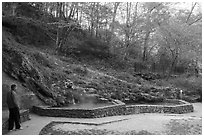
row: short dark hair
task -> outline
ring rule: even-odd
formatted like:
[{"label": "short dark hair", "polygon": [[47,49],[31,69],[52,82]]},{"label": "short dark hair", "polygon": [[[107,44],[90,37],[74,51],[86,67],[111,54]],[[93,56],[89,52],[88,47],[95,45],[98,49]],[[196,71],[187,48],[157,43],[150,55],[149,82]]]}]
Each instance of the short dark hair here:
[{"label": "short dark hair", "polygon": [[11,86],[11,90],[14,90],[15,89],[17,85],[16,84],[12,84]]}]

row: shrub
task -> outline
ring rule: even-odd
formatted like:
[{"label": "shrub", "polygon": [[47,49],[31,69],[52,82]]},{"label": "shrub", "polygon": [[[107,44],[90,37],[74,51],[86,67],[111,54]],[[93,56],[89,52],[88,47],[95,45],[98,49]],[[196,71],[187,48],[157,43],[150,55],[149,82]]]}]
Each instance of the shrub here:
[{"label": "shrub", "polygon": [[175,66],[174,71],[174,73],[182,74],[185,73],[186,67],[185,66],[179,65],[180,66]]},{"label": "shrub", "polygon": [[147,64],[146,64],[142,61],[136,61],[134,64],[134,72],[141,72],[147,70],[148,68]]},{"label": "shrub", "polygon": [[177,87],[184,89],[187,91],[186,94],[193,95],[200,95],[198,96],[202,97],[202,78],[200,77],[190,76],[192,77],[186,77],[185,75],[177,78],[175,78],[171,79],[169,82]]},{"label": "shrub", "polygon": [[63,43],[60,49],[60,52],[67,55],[74,55],[78,57],[83,56],[90,56],[95,58],[99,58],[101,59],[109,57],[109,48],[108,44],[100,39],[92,37],[87,34],[86,35],[84,31],[76,32],[78,31],[72,31],[66,39],[64,43],[64,45]]},{"label": "shrub", "polygon": [[37,52],[34,54],[33,55],[34,57],[37,62],[42,65],[46,67],[53,68],[53,64],[51,64],[49,60],[47,59],[49,58],[45,58],[47,57],[42,54]]},{"label": "shrub", "polygon": [[37,47],[40,47],[49,45],[53,45],[53,41],[48,35],[47,26],[42,23],[29,18],[30,19],[25,18],[7,17],[3,17],[2,20],[2,26],[8,29],[11,34],[13,34],[13,36],[15,36],[16,41],[22,44],[26,44],[33,45]]},{"label": "shrub", "polygon": [[84,44],[79,47],[78,46],[78,50],[80,50],[80,52],[86,54],[90,55],[91,54],[97,57],[101,58],[106,57],[109,50],[107,43],[105,43],[100,40],[96,38],[87,38],[84,42]]},{"label": "shrub", "polygon": [[73,70],[74,72],[80,75],[87,75],[88,73],[88,71],[85,65],[84,67],[81,66],[75,66]]}]

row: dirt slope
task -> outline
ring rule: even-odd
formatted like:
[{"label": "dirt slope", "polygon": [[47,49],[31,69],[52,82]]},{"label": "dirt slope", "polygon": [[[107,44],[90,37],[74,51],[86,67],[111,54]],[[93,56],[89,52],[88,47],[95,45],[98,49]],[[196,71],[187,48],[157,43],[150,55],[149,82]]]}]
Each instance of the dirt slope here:
[{"label": "dirt slope", "polygon": [[[84,90],[88,94],[97,94],[104,98],[113,99],[118,99],[125,102],[155,102],[162,101],[166,98],[174,98],[176,90],[163,87],[147,86],[146,81],[141,78],[133,76],[125,72],[121,73],[116,71],[117,77],[108,75],[109,71],[105,72],[100,72],[93,64],[92,66],[84,61],[80,61],[76,58],[62,56],[54,54],[54,45],[53,41],[48,35],[56,35],[53,29],[41,22],[29,18],[21,17],[3,17],[2,23],[3,27],[2,46],[2,54],[3,72],[11,78],[19,85],[20,89],[23,88],[24,93],[19,92],[19,96],[23,96],[28,91],[32,93],[40,99],[44,103],[51,106],[59,106],[71,104],[73,99],[74,98],[80,102],[80,95]],[[72,82],[77,89],[67,89],[66,84],[68,82]],[[4,89],[8,89],[9,83],[3,85]],[[21,106],[26,106],[27,102],[25,101]],[[5,91],[3,91],[3,95],[5,95]],[[4,82],[6,77],[3,77]],[[75,41],[78,40],[76,36]],[[100,63],[99,58],[98,61]]]}]

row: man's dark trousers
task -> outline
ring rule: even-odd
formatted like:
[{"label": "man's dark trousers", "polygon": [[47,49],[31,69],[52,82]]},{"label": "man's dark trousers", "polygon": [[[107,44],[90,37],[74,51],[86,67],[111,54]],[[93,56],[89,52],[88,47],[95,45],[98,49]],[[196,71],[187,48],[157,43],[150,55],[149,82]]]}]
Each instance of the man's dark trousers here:
[{"label": "man's dark trousers", "polygon": [[20,119],[19,108],[17,107],[13,108],[9,108],[9,128],[7,129],[12,130],[14,126],[14,122],[15,124],[15,128],[18,129],[21,127],[20,124]]}]

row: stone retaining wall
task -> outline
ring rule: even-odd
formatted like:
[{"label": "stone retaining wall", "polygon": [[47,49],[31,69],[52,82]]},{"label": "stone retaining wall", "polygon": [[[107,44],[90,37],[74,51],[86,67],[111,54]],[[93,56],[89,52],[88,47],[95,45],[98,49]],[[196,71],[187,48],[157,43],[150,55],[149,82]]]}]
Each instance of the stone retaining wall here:
[{"label": "stone retaining wall", "polygon": [[117,115],[121,114],[123,109],[125,109],[125,104],[117,104],[119,105],[114,105],[102,107],[90,109],[83,109],[65,108],[54,108],[46,106],[34,106],[33,108],[33,112],[39,115],[45,116],[62,117],[79,118],[92,118],[101,117]]},{"label": "stone retaining wall", "polygon": [[172,103],[170,102],[176,103],[179,105],[174,105],[170,106],[166,105],[127,105],[126,108],[126,113],[124,114],[128,114],[143,113],[172,113],[176,114],[189,113],[194,111],[193,108],[192,104],[189,103],[185,101],[181,100],[166,100],[166,102]]},{"label": "stone retaining wall", "polygon": [[81,109],[61,108],[54,108],[43,106],[34,106],[33,108],[33,112],[40,115],[45,116],[58,117],[62,117],[81,118],[96,118],[110,116],[121,115],[125,115],[141,113],[172,113],[179,114],[193,112],[193,108],[192,104],[182,100],[167,100],[167,102],[176,102],[179,104],[177,105],[168,106],[166,105],[126,105],[123,103],[116,105],[107,106],[98,108],[88,109]]},{"label": "stone retaining wall", "polygon": [[[29,110],[20,110],[20,119],[21,123],[26,121],[30,120]],[[3,135],[7,133],[8,131],[8,120],[6,120],[6,121],[2,123],[2,133]]]}]

